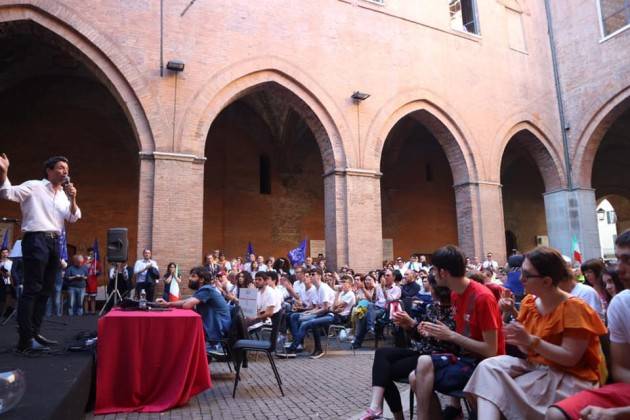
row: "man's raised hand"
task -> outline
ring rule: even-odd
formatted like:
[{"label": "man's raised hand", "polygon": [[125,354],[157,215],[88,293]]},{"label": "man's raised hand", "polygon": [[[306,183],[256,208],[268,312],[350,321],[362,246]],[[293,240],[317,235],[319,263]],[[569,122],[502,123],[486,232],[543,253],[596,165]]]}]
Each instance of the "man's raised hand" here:
[{"label": "man's raised hand", "polygon": [[10,166],[9,160],[6,154],[2,153],[0,156],[0,175],[4,175],[8,172],[9,164]]}]

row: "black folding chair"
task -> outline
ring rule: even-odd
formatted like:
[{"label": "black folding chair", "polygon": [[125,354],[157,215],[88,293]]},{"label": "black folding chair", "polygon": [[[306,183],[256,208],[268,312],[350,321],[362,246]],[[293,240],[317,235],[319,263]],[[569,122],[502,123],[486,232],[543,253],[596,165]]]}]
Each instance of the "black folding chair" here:
[{"label": "black folding chair", "polygon": [[282,395],[284,396],[281,379],[272,355],[276,348],[276,342],[279,329],[284,317],[284,310],[281,310],[271,317],[272,323],[272,329],[269,341],[265,340],[257,340],[243,339],[236,341],[232,347],[232,350],[235,357],[235,368],[236,372],[233,393],[233,399],[235,397],[237,386],[240,379],[240,368],[247,356],[247,352],[262,352],[266,353]]},{"label": "black folding chair", "polygon": [[207,352],[207,358],[209,363],[213,360],[221,362],[226,362],[230,372],[232,372],[232,362],[234,358],[233,353],[232,346],[238,339],[237,337],[243,337],[243,333],[238,329],[242,327],[239,324],[243,318],[242,311],[238,304],[231,307],[230,311],[231,323],[231,327],[219,341],[223,350],[222,354]]}]

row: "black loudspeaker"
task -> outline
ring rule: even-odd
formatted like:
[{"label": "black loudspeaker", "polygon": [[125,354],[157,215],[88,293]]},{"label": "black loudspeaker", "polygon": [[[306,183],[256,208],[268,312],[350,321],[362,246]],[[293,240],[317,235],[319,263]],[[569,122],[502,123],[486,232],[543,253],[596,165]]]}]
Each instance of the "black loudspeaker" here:
[{"label": "black loudspeaker", "polygon": [[125,262],[128,258],[128,228],[112,228],[108,229],[107,238],[107,260],[110,262]]}]

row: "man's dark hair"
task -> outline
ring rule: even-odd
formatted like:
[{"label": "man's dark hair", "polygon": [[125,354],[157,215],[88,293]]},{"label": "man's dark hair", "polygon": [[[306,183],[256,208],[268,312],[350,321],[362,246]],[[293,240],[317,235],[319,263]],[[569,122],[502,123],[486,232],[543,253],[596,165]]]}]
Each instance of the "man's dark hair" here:
[{"label": "man's dark hair", "polygon": [[44,163],[44,177],[47,178],[47,169],[54,169],[57,163],[60,162],[65,162],[67,165],[69,162],[67,158],[63,156],[54,156],[47,159]]},{"label": "man's dark hair", "polygon": [[630,247],[630,229],[627,229],[617,237],[615,241],[615,245],[619,247]]},{"label": "man's dark hair", "polygon": [[194,274],[198,276],[203,282],[205,284],[206,284],[210,283],[212,279],[212,275],[205,267],[201,266],[198,266],[191,269],[190,272],[191,275]]},{"label": "man's dark hair", "polygon": [[263,280],[267,280],[269,278],[269,274],[267,272],[263,271],[259,271],[255,273],[255,278],[260,278],[258,277],[265,279]]},{"label": "man's dark hair", "polygon": [[321,268],[315,268],[310,270],[310,274],[312,275],[317,273],[321,276],[323,276],[323,270],[322,272]]},{"label": "man's dark hair", "polygon": [[269,271],[267,272],[268,278],[270,278],[276,285],[278,282],[278,273],[274,271]]},{"label": "man's dark hair", "polygon": [[440,248],[433,253],[432,260],[433,265],[438,269],[443,269],[449,272],[452,277],[464,277],[466,268],[464,253],[459,248],[453,245],[447,245],[441,248]]},{"label": "man's dark hair", "polygon": [[9,251],[9,249],[5,247],[1,248],[0,249],[0,253],[6,250],[7,251]]},{"label": "man's dark hair", "polygon": [[400,271],[398,270],[394,270],[393,273],[394,281],[397,283],[401,282],[403,277]]},{"label": "man's dark hair", "polygon": [[571,278],[571,274],[567,265],[567,264],[559,251],[550,247],[540,246],[525,254],[525,258],[531,263],[541,276],[551,277],[553,285],[557,286],[561,282]]}]

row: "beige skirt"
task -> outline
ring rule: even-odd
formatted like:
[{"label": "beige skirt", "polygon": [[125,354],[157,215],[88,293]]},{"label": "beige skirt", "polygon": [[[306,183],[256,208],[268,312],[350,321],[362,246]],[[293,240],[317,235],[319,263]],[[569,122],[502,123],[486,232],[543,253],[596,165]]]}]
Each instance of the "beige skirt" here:
[{"label": "beige skirt", "polygon": [[533,364],[521,359],[510,356],[499,356],[486,359],[478,365],[463,391],[489,401],[496,405],[507,420],[536,419],[544,419],[546,410],[553,404],[580,391],[593,388],[594,384],[546,366]]}]

